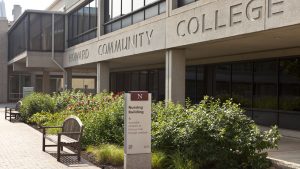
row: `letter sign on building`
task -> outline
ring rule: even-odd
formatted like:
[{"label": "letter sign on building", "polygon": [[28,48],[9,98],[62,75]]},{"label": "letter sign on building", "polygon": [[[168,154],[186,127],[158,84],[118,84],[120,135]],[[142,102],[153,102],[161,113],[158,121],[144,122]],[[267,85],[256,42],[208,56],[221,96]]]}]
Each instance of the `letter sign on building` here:
[{"label": "letter sign on building", "polygon": [[125,151],[125,154],[144,154],[151,153],[151,95],[147,92],[131,92],[125,94],[125,143],[124,147]]}]

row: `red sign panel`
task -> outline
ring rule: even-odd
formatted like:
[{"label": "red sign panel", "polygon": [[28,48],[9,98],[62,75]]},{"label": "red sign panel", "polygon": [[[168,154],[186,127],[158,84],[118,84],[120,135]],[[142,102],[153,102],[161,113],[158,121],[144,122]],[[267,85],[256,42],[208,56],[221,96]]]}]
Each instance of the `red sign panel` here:
[{"label": "red sign panel", "polygon": [[133,91],[128,93],[132,94],[131,95],[131,101],[148,101],[148,92],[146,91]]}]

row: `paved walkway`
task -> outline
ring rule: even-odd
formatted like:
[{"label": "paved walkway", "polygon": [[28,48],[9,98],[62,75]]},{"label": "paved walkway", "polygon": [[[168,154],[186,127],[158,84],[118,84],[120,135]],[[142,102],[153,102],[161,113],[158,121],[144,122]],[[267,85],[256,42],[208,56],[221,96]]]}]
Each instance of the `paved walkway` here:
[{"label": "paved walkway", "polygon": [[298,138],[286,137],[282,137],[279,143],[279,149],[277,150],[272,150],[268,151],[268,154],[270,158],[275,159],[275,161],[277,161],[283,164],[288,164],[285,166],[291,166],[291,168],[300,168],[300,139]]},{"label": "paved walkway", "polygon": [[[56,157],[56,147],[47,147],[45,152],[42,151],[42,135],[40,132],[25,124],[16,122],[12,123],[4,119],[4,105],[0,105],[0,169],[100,169],[83,159],[78,163],[75,157],[61,157],[62,162],[57,162]],[[70,151],[65,148],[64,151]]]}]

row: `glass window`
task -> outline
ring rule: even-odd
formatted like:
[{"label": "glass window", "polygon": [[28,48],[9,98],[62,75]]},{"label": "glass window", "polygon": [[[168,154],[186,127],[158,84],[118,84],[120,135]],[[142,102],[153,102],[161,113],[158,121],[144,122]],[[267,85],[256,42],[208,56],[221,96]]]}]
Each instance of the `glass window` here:
[{"label": "glass window", "polygon": [[191,3],[196,1],[198,0],[178,0],[178,7],[180,7]]},{"label": "glass window", "polygon": [[117,92],[116,85],[116,73],[110,73],[110,91],[115,92]]},{"label": "glass window", "polygon": [[90,4],[89,8],[90,12],[90,29],[96,28],[97,26],[97,12],[96,1],[92,1]]},{"label": "glass window", "polygon": [[201,101],[206,94],[207,96],[206,80],[206,78],[204,66],[197,66],[197,82],[196,93],[197,91],[196,96],[196,103]]},{"label": "glass window", "polygon": [[258,62],[254,63],[254,108],[269,109],[277,109],[277,61],[266,61],[264,62]]},{"label": "glass window", "polygon": [[159,93],[158,100],[160,101],[165,99],[165,70],[159,70]]},{"label": "glass window", "polygon": [[140,78],[139,81],[140,79],[139,85],[140,83],[139,87],[139,90],[144,91],[146,91],[148,88],[148,72],[146,71],[141,71],[140,74]]},{"label": "glass window", "polygon": [[21,21],[17,24],[13,30],[8,33],[8,48],[9,56],[8,60],[10,60],[12,59],[23,52],[27,49],[27,44],[28,40],[27,33],[26,33],[28,30],[28,18],[29,17],[25,16],[22,21]]},{"label": "glass window", "polygon": [[[105,9],[104,14],[105,21],[106,23],[104,25],[105,29],[105,33],[108,33],[128,26],[132,24],[137,23],[144,20],[165,12],[165,7],[166,3],[165,1],[153,0],[120,0],[116,1],[112,0],[108,0],[104,2]],[[117,23],[115,26],[114,23],[119,22],[119,20],[121,24]]]},{"label": "glass window", "polygon": [[137,23],[144,20],[144,11],[140,11],[140,12],[133,14],[133,24],[136,23]]},{"label": "glass window", "polygon": [[84,17],[83,22],[83,32],[85,32],[89,30],[90,28],[90,17],[89,19],[90,15],[90,10],[89,10],[90,8],[88,3],[83,9],[83,13]]},{"label": "glass window", "polygon": [[83,32],[84,18],[84,14],[83,9],[85,8],[81,8],[78,12],[78,26],[77,24],[78,30],[78,34],[84,33]]},{"label": "glass window", "polygon": [[78,33],[78,12],[75,12],[72,14],[73,22],[70,28],[71,29],[73,29],[73,36],[71,37],[76,37]]},{"label": "glass window", "polygon": [[115,92],[120,92],[137,91],[141,90],[146,91],[152,93],[152,99],[156,101],[159,101],[164,99],[165,91],[164,92],[165,87],[164,70],[143,70],[145,71],[124,72],[122,72],[110,73],[110,91]]},{"label": "glass window", "polygon": [[133,0],[133,11],[137,10],[138,9],[143,7],[144,5],[144,0]]},{"label": "glass window", "polygon": [[139,72],[132,72],[131,77],[131,90],[134,91],[138,91],[139,89]]},{"label": "glass window", "polygon": [[112,24],[112,31],[114,31],[120,29],[121,29],[121,20],[118,21],[113,23]]},{"label": "glass window", "polygon": [[124,91],[127,92],[131,90],[131,72],[125,72],[124,75]]},{"label": "glass window", "polygon": [[186,98],[188,98],[194,103],[196,103],[196,94],[197,78],[197,67],[195,66],[190,66],[192,67],[187,67],[186,70]]},{"label": "glass window", "polygon": [[159,0],[145,0],[145,4],[147,5],[155,2]]},{"label": "glass window", "polygon": [[124,15],[130,13],[132,10],[132,0],[122,0],[122,15]]},{"label": "glass window", "polygon": [[150,71],[149,72],[149,89],[148,89],[151,94],[152,92],[152,99],[156,101],[158,101],[158,71],[156,70],[152,70]]},{"label": "glass window", "polygon": [[[70,47],[96,37],[97,35],[97,4],[96,0],[93,0],[86,4],[80,8],[70,13],[68,19],[69,17],[68,23],[69,27],[68,27],[72,34],[69,33],[68,42],[68,46]],[[71,19],[70,15],[71,16],[73,17]]]},{"label": "glass window", "polygon": [[166,2],[165,1],[159,4],[159,14],[165,13],[166,9]]},{"label": "glass window", "polygon": [[117,92],[121,92],[124,91],[124,73],[122,72],[118,72],[116,75],[116,88]]},{"label": "glass window", "polygon": [[129,17],[124,17],[126,18],[122,19],[122,26],[123,28],[128,26],[132,24],[132,16],[127,16]]},{"label": "glass window", "polygon": [[122,16],[121,15],[121,0],[113,0],[113,8],[112,17],[115,18]]},{"label": "glass window", "polygon": [[279,93],[279,109],[281,110],[294,111],[300,111],[300,58],[294,58],[296,59],[291,59],[281,60],[280,63],[280,75],[279,80],[280,84]]},{"label": "glass window", "polygon": [[232,98],[233,98],[235,102],[240,103],[242,107],[252,108],[252,73],[253,65],[251,62],[247,62],[245,63],[236,63],[232,65]]},{"label": "glass window", "polygon": [[291,59],[285,59],[280,61],[279,87],[279,109],[281,110],[279,113],[279,126],[285,128],[291,129],[298,130],[300,129],[300,122],[299,124],[300,116],[300,58],[295,58]]},{"label": "glass window", "polygon": [[31,14],[29,15],[30,21],[30,34],[29,38],[30,46],[30,50],[40,50],[41,48],[41,42],[42,34],[41,25],[42,27],[41,19],[41,15],[35,14]]},{"label": "glass window", "polygon": [[221,99],[221,100],[225,100],[231,97],[231,65],[229,64],[222,64],[220,65],[216,65],[215,70],[215,85],[214,96]]},{"label": "glass window", "polygon": [[158,15],[159,11],[158,10],[158,5],[154,5],[156,6],[153,6],[145,10],[145,18],[147,19],[152,17]]},{"label": "glass window", "polygon": [[55,15],[54,28],[55,35],[54,39],[55,45],[55,50],[58,51],[63,51],[64,49],[64,44],[65,46],[64,41],[65,43],[64,39],[65,35],[64,28],[64,20],[65,20],[63,15]]}]

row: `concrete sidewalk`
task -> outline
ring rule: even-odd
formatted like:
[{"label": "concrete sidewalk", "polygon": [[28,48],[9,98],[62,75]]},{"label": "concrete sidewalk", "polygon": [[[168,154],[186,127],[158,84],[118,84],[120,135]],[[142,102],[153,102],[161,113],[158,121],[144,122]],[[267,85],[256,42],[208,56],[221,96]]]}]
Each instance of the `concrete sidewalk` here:
[{"label": "concrete sidewalk", "polygon": [[[40,132],[25,124],[16,122],[12,123],[7,120],[4,120],[4,105],[0,105],[0,169],[76,169],[100,169],[83,159],[78,163],[76,157],[61,157],[61,163],[56,161],[56,147],[47,147],[45,152],[42,151],[42,135]],[[64,147],[64,151],[70,151],[65,148]]]},{"label": "concrete sidewalk", "polygon": [[282,137],[279,143],[279,149],[277,150],[269,150],[268,153],[269,158],[276,163],[282,166],[287,166],[287,168],[291,168],[293,169],[300,168],[300,139],[298,138],[286,137]]}]

